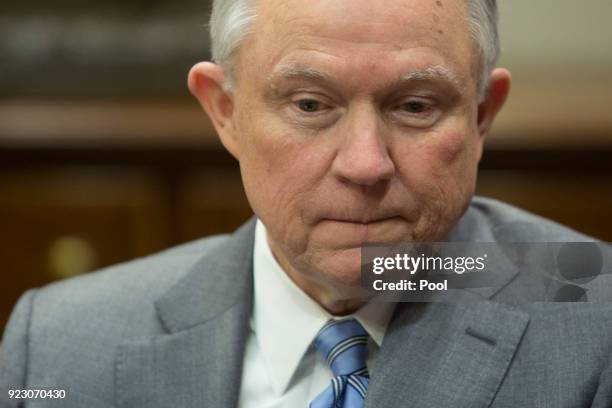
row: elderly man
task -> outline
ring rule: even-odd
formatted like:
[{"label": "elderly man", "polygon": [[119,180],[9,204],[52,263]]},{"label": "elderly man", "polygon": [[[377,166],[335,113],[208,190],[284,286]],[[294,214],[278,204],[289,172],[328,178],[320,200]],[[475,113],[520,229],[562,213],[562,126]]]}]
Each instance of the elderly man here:
[{"label": "elderly man", "polygon": [[495,0],[345,0],[323,1],[273,0],[215,0],[210,24],[214,61],[197,64],[189,74],[189,87],[210,117],[224,146],[239,162],[246,194],[257,217],[230,236],[212,237],[104,271],[26,293],[15,308],[0,352],[3,407],[18,404],[7,396],[10,390],[66,390],[66,398],[38,400],[39,406],[84,407],[452,407],[612,407],[612,305],[533,304],[511,307],[491,299],[474,304],[388,303],[369,301],[359,291],[361,247],[366,242],[388,243],[434,241],[584,241],[587,237],[493,200],[472,197],[485,137],[509,90],[511,76],[505,69],[494,69],[499,49]]}]

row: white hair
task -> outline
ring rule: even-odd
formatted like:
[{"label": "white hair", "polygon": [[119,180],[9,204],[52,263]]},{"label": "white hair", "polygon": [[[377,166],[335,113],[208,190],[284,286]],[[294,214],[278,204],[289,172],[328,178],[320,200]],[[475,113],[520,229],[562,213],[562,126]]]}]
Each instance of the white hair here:
[{"label": "white hair", "polygon": [[471,35],[477,50],[479,59],[478,63],[479,69],[477,80],[477,90],[479,99],[483,99],[485,95],[488,85],[488,78],[496,65],[500,54],[500,41],[498,29],[498,9],[496,0],[467,0],[469,12],[469,19]]},{"label": "white hair", "polygon": [[[234,79],[234,70],[233,57],[240,44],[252,27],[256,14],[254,0],[213,0],[212,11],[209,26],[210,30],[212,59],[222,67],[226,75],[225,89],[231,89]],[[500,52],[500,44],[498,30],[498,12],[496,0],[466,0],[469,12],[467,17],[470,25],[470,33],[474,41],[479,58],[478,65],[477,90],[479,98],[483,99],[488,83],[488,78],[495,66]]]}]

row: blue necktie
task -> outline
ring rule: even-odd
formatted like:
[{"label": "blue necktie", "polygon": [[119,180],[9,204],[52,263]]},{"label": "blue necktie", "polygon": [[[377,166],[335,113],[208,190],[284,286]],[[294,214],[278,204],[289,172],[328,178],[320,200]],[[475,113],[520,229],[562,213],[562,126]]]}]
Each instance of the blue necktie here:
[{"label": "blue necktie", "polygon": [[309,408],[362,408],[368,387],[369,377],[366,365],[368,334],[355,319],[337,321],[330,321],[318,333],[314,343],[318,351],[326,360],[334,375],[331,384],[309,404]]}]

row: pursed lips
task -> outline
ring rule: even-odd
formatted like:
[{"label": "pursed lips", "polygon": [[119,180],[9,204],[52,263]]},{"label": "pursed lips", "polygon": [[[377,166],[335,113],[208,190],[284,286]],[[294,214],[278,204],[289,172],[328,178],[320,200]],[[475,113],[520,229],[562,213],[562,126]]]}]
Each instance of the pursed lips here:
[{"label": "pursed lips", "polygon": [[327,217],[322,220],[328,221],[344,223],[348,223],[365,225],[379,223],[389,221],[402,218],[398,215],[392,215],[388,216],[382,216],[353,218],[341,217]]}]

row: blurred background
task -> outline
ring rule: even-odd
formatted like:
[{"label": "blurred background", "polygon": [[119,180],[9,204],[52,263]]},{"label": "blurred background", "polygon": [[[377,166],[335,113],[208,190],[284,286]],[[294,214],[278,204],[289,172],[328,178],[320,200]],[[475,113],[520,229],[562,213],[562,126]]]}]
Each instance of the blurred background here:
[{"label": "blurred background", "polygon": [[[186,73],[195,62],[209,58],[205,24],[210,7],[206,0],[165,0],[24,0],[0,3],[0,254],[2,261],[0,292],[0,330],[19,295],[28,288],[67,278],[209,234],[232,231],[252,214],[242,191],[236,162],[222,149],[207,118],[186,90]],[[514,73],[514,90],[492,133],[481,166],[478,194],[499,198],[608,241],[612,241],[612,31],[612,1],[541,0],[501,1],[502,64]]]}]

